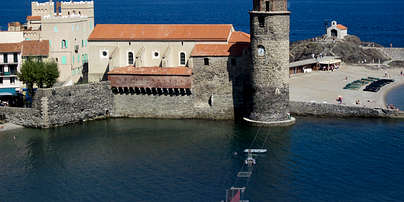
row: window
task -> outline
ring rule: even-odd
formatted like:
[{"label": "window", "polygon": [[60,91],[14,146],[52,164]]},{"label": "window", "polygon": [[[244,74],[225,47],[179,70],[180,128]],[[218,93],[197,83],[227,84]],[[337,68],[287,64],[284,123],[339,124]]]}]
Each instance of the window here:
[{"label": "window", "polygon": [[54,26],[54,32],[58,32],[58,30],[57,26]]},{"label": "window", "polygon": [[80,63],[80,55],[77,55],[77,61],[79,65]]},{"label": "window", "polygon": [[3,84],[3,77],[0,77],[0,84]]},{"label": "window", "polygon": [[15,84],[15,77],[10,77],[10,84]]},{"label": "window", "polygon": [[209,65],[209,58],[204,58],[204,65]]},{"label": "window", "polygon": [[159,51],[153,51],[153,59],[159,59],[160,55]]},{"label": "window", "polygon": [[266,1],[266,10],[268,13],[271,9],[270,6],[270,2],[268,1]]},{"label": "window", "polygon": [[64,66],[65,64],[66,66],[67,62],[66,56],[62,56],[61,58],[61,62]]},{"label": "window", "polygon": [[259,26],[261,27],[265,27],[265,17],[263,16],[259,16],[258,18],[259,22]]},{"label": "window", "polygon": [[258,51],[257,49],[258,53],[258,56],[262,56],[260,57],[265,56],[265,48],[264,47],[260,45],[259,47],[258,45]]},{"label": "window", "polygon": [[107,50],[104,50],[100,51],[100,57],[103,58],[108,58],[108,54],[109,54]]},{"label": "window", "polygon": [[68,43],[67,40],[62,40],[62,44],[61,45],[62,49],[64,49],[68,47]]},{"label": "window", "polygon": [[75,60],[75,58],[73,54],[72,59],[72,63],[74,66]]},{"label": "window", "polygon": [[68,11],[68,15],[70,15],[70,11]]},{"label": "window", "polygon": [[53,41],[49,40],[49,48],[52,48],[52,42]]},{"label": "window", "polygon": [[237,65],[236,60],[235,58],[231,58],[231,64],[232,66],[236,66]]},{"label": "window", "polygon": [[130,65],[134,64],[134,56],[132,52],[128,52],[128,64]]},{"label": "window", "polygon": [[181,52],[180,55],[180,65],[186,65],[186,54],[183,52]]},{"label": "window", "polygon": [[18,63],[18,54],[16,53],[13,54],[14,59],[14,63]]},{"label": "window", "polygon": [[17,73],[17,66],[16,66],[12,65],[14,66],[9,66],[9,71],[11,75],[16,75]]},{"label": "window", "polygon": [[3,63],[8,63],[8,56],[6,52],[4,55],[3,53]]},{"label": "window", "polygon": [[82,47],[86,46],[85,45],[85,43],[83,39],[82,41]]}]

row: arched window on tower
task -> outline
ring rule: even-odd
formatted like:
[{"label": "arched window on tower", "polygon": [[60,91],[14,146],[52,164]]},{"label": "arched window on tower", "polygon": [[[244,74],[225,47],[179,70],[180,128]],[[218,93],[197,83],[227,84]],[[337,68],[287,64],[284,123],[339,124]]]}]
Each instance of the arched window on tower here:
[{"label": "arched window on tower", "polygon": [[271,11],[271,8],[270,1],[268,0],[264,3],[266,4],[266,8],[265,6],[267,12]]},{"label": "arched window on tower", "polygon": [[181,52],[180,55],[180,65],[181,65],[185,66],[186,64],[186,56],[184,52]]},{"label": "arched window on tower", "polygon": [[133,65],[134,63],[134,56],[132,52],[128,52],[128,63],[129,65]]},{"label": "arched window on tower", "polygon": [[261,27],[265,27],[265,17],[264,16],[259,16],[258,18],[260,28]]}]

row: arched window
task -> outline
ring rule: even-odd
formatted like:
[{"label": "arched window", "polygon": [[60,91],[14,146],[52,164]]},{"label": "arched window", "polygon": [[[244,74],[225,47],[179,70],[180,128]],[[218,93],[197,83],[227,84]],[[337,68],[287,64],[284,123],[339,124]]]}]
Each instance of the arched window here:
[{"label": "arched window", "polygon": [[186,56],[184,52],[181,52],[180,55],[180,65],[186,65]]},{"label": "arched window", "polygon": [[266,53],[265,48],[265,47],[261,45],[259,45],[257,50],[258,52],[258,56],[263,57],[261,56],[265,56],[265,51]]},{"label": "arched window", "polygon": [[267,12],[271,11],[272,10],[270,1],[268,0],[264,3],[266,4],[266,8],[265,8]]},{"label": "arched window", "polygon": [[61,48],[63,49],[67,48],[67,41],[66,40],[62,40]]},{"label": "arched window", "polygon": [[334,37],[338,37],[338,31],[336,29],[332,29],[331,32],[331,36]]},{"label": "arched window", "polygon": [[129,65],[133,65],[134,63],[134,56],[132,52],[128,52],[128,63]]}]

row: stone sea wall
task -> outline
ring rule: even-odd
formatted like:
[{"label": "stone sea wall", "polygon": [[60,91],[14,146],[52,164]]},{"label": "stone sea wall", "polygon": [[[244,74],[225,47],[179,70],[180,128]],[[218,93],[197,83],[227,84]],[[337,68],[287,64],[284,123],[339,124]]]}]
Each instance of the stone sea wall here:
[{"label": "stone sea wall", "polygon": [[79,122],[99,118],[103,118],[108,117],[112,110],[112,97],[113,95],[109,83],[106,82],[102,83],[88,84],[65,87],[60,87],[49,89],[38,89],[34,98],[32,108],[18,108],[0,107],[0,115],[4,115],[5,119],[9,122],[27,127],[38,128],[45,128],[56,127]]},{"label": "stone sea wall", "polygon": [[397,115],[397,112],[390,110],[382,109],[378,109],[359,107],[340,105],[317,103],[300,102],[290,101],[290,108],[291,114],[299,116],[308,116],[331,117],[343,117],[366,118],[392,118]]},{"label": "stone sea wall", "polygon": [[111,115],[115,117],[151,118],[185,119],[207,119],[226,120],[230,120],[234,118],[234,110],[231,96],[212,96],[211,101],[205,103],[199,102],[199,99],[192,95],[188,96],[152,95],[121,94],[113,96],[113,111]]},{"label": "stone sea wall", "polygon": [[54,88],[50,89],[42,89],[38,90],[34,104],[34,108],[40,110],[43,115],[43,121],[46,127],[52,127],[61,126],[82,121],[98,118],[106,117],[112,112],[112,91],[108,82],[100,83],[88,84]]},{"label": "stone sea wall", "polygon": [[41,127],[43,126],[42,117],[42,116],[39,110],[28,108],[20,108],[4,107],[0,107],[0,117],[4,118],[7,122],[10,122],[19,125],[27,127],[32,127],[36,128]]},{"label": "stone sea wall", "polygon": [[[98,118],[115,117],[149,118],[188,119],[201,119],[230,120],[242,118],[237,116],[237,110],[242,110],[242,106],[236,104],[233,93],[226,93],[220,94],[218,90],[211,93],[202,93],[187,95],[164,95],[142,94],[113,94],[109,83],[105,82],[103,83],[97,83],[49,89],[42,89],[38,90],[33,103],[33,108],[20,108],[0,107],[0,117],[5,118],[9,122],[27,127],[40,128],[56,127]],[[384,118],[391,118],[400,117],[399,113],[391,110],[377,109],[318,103],[295,102],[291,100],[290,105],[290,110],[293,115],[302,116],[339,117]]]}]

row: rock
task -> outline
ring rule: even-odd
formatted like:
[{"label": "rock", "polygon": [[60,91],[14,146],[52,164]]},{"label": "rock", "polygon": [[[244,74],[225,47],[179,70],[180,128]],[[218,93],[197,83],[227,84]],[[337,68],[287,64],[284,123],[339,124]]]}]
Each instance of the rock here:
[{"label": "rock", "polygon": [[315,38],[291,43],[290,48],[290,62],[293,62],[301,60],[308,59],[312,58],[312,54],[318,55],[322,54],[324,56],[336,56],[341,58],[344,62],[349,63],[356,63],[364,61],[367,63],[379,62],[384,62],[391,59],[383,51],[376,49],[365,48],[368,47],[382,47],[381,45],[371,42],[362,42],[357,36],[349,35],[343,40],[330,40],[323,37],[322,38],[318,37]]}]

